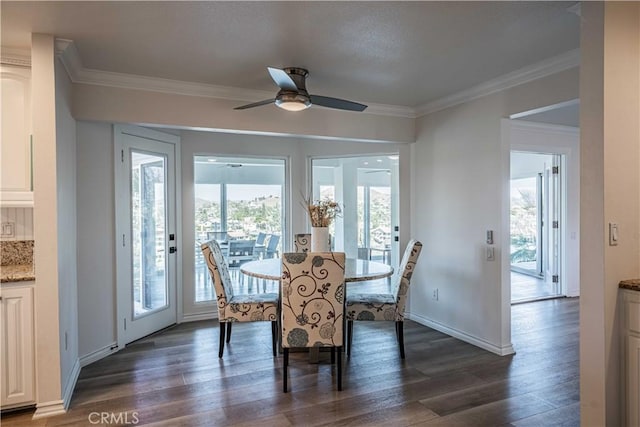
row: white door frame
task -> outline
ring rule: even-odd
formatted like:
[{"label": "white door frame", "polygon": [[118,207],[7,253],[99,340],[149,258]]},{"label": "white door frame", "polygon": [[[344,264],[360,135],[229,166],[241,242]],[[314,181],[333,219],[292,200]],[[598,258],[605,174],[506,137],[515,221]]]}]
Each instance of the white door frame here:
[{"label": "white door frame", "polygon": [[116,232],[115,236],[116,248],[116,302],[117,306],[116,331],[118,348],[123,349],[126,344],[126,336],[122,320],[129,316],[119,301],[124,298],[121,281],[128,279],[124,273],[124,263],[130,263],[129,251],[122,250],[122,243],[123,227],[129,227],[129,218],[121,219],[124,215],[120,214],[121,207],[128,203],[129,191],[122,191],[122,176],[118,172],[125,135],[154,140],[174,145],[175,195],[175,227],[177,252],[175,254],[175,274],[176,288],[173,297],[175,304],[176,323],[180,323],[182,316],[182,255],[181,182],[180,138],[178,136],[132,125],[121,125],[117,124],[113,126],[114,134],[114,175]]},{"label": "white door frame", "polygon": [[[570,297],[579,296],[579,235],[580,223],[579,219],[580,181],[579,146],[579,129],[574,127],[547,124],[506,119],[501,119],[503,147],[506,151],[507,166],[504,172],[504,182],[509,183],[509,155],[511,151],[557,154],[563,155],[563,185],[566,190],[561,207],[561,221],[564,225],[561,238],[564,246],[560,261],[560,279],[562,286],[561,293]],[[509,186],[505,184],[503,193],[504,211],[502,228],[503,234],[502,245],[504,249],[502,255],[502,282],[503,290],[509,289],[508,298],[503,299],[503,307],[510,307],[510,262],[508,249],[510,244],[509,213]]]}]

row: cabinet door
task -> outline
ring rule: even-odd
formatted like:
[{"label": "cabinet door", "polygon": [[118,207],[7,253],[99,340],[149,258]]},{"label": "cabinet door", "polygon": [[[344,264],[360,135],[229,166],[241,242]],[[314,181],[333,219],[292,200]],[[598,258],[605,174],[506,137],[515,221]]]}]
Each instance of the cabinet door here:
[{"label": "cabinet door", "polygon": [[31,152],[30,145],[31,123],[30,92],[30,70],[26,68],[2,66],[0,70],[1,94],[1,127],[0,152],[1,170],[0,174],[1,192],[31,192]]},{"label": "cabinet door", "polygon": [[627,353],[626,358],[627,376],[627,426],[636,426],[640,425],[640,337],[629,335],[627,337]]},{"label": "cabinet door", "polygon": [[33,307],[32,288],[27,286],[22,288],[5,288],[0,291],[1,302],[0,307],[0,319],[1,323],[0,332],[0,351],[2,355],[1,378],[1,404],[3,408],[26,404],[34,401],[34,378]]}]

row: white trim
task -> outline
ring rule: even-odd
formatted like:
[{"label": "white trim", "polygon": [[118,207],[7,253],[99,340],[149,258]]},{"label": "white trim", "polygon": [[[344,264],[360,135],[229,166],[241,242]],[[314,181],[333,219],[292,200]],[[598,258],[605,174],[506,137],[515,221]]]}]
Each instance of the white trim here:
[{"label": "white trim", "polygon": [[81,368],[80,363],[80,359],[76,358],[70,374],[67,381],[63,392],[62,399],[65,410],[69,407],[75,386],[77,382],[80,372]]},{"label": "white trim", "polygon": [[491,352],[498,355],[502,356],[514,354],[515,350],[511,344],[501,347],[477,337],[447,326],[422,316],[409,313],[406,317],[418,323],[436,330]]},{"label": "white trim", "polygon": [[570,51],[522,68],[462,91],[416,107],[416,115],[419,117],[484,96],[554,74],[580,65],[580,49],[575,49]]},{"label": "white trim", "polygon": [[531,115],[536,114],[542,113],[555,110],[561,108],[577,105],[579,105],[579,99],[575,99],[566,101],[526,111],[519,113],[513,114],[508,117],[511,119],[517,119]]},{"label": "white trim", "polygon": [[218,317],[216,312],[206,312],[204,313],[203,313],[184,314],[181,319],[181,322],[190,322],[206,320],[217,320]]},{"label": "white trim", "polygon": [[88,365],[104,358],[119,351],[120,349],[115,341],[111,343],[85,355],[79,358],[80,363],[80,367],[84,367]]},{"label": "white trim", "polygon": [[31,60],[30,51],[25,49],[2,47],[0,55],[0,63],[7,65],[17,66],[31,68]]},{"label": "white trim", "polygon": [[36,404],[36,410],[32,418],[33,420],[67,413],[66,412],[66,408],[63,400],[57,400],[46,402]]}]

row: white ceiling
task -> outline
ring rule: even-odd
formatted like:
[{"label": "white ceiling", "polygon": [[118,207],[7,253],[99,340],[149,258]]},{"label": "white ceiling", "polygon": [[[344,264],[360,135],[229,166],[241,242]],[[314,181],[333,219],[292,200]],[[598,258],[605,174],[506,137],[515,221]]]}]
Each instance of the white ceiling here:
[{"label": "white ceiling", "polygon": [[84,68],[255,90],[277,91],[265,68],[292,66],[308,68],[310,72],[307,82],[310,93],[344,98],[360,102],[415,107],[464,90],[537,62],[579,48],[580,17],[566,10],[576,2],[208,2],[19,2],[1,1],[1,38],[3,47],[29,48],[31,32],[40,32],[75,41]]}]

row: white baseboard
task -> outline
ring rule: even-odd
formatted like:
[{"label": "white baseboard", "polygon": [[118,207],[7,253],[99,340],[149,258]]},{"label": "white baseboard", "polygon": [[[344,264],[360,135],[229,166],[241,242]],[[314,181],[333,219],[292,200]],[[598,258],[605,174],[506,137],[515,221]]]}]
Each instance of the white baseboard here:
[{"label": "white baseboard", "polygon": [[68,408],[71,401],[72,395],[80,373],[81,368],[80,363],[80,359],[76,358],[70,374],[64,388],[62,399],[65,410]]},{"label": "white baseboard", "polygon": [[461,340],[486,350],[498,355],[503,356],[516,353],[511,343],[501,347],[474,336],[447,326],[422,316],[409,313],[407,317],[411,320]]},{"label": "white baseboard", "polygon": [[80,366],[84,367],[116,352],[119,351],[118,344],[115,342],[109,344],[90,353],[80,357]]},{"label": "white baseboard", "polygon": [[187,314],[183,314],[182,318],[182,322],[191,322],[195,321],[208,320],[217,319],[217,312],[206,312],[208,313]]},{"label": "white baseboard", "polygon": [[36,404],[36,410],[32,418],[32,419],[36,419],[43,418],[66,413],[65,405],[63,400],[58,400]]}]

